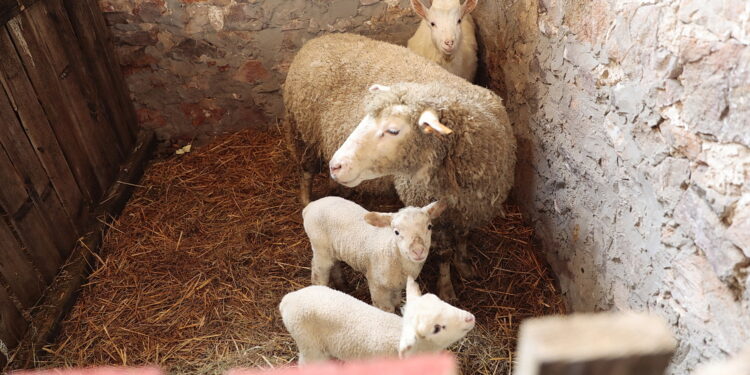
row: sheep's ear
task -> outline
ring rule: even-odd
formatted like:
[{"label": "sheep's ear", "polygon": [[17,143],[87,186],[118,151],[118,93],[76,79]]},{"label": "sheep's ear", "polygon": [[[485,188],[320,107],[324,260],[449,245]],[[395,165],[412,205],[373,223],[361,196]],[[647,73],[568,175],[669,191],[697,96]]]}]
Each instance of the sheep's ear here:
[{"label": "sheep's ear", "polygon": [[402,359],[406,357],[407,355],[413,348],[416,343],[416,332],[411,324],[404,324],[403,326],[399,344],[398,353],[399,358]]},{"label": "sheep's ear", "polygon": [[376,227],[389,227],[391,223],[392,219],[392,215],[383,213],[372,212],[368,212],[364,217],[365,221],[369,224]]},{"label": "sheep's ear", "polygon": [[421,0],[411,0],[411,5],[414,10],[420,17],[425,18],[426,18],[427,10],[428,9]]},{"label": "sheep's ear", "polygon": [[409,276],[408,275],[406,286],[406,296],[407,304],[412,300],[421,296],[422,295],[418,285],[415,281],[413,277]]},{"label": "sheep's ear", "polygon": [[454,132],[449,128],[440,122],[439,118],[435,110],[431,109],[427,109],[419,116],[418,123],[424,133],[429,134],[435,132],[441,135],[448,135]]},{"label": "sheep's ear", "polygon": [[377,84],[372,84],[374,85],[370,86],[368,90],[372,93],[381,92],[386,92],[391,91],[391,88],[388,86]]},{"label": "sheep's ear", "polygon": [[466,0],[462,6],[461,7],[461,17],[465,16],[467,14],[471,13],[475,8],[477,6],[478,0]]},{"label": "sheep's ear", "polygon": [[434,219],[441,215],[443,211],[447,208],[447,204],[442,201],[437,201],[431,203],[423,208],[423,211],[427,213],[430,217],[432,219]]}]

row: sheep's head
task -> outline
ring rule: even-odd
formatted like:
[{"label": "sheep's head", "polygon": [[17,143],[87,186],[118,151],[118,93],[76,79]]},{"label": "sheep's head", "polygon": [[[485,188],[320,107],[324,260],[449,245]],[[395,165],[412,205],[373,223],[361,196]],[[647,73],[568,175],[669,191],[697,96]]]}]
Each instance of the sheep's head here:
[{"label": "sheep's head", "polygon": [[441,123],[437,111],[426,104],[416,104],[412,101],[403,100],[409,91],[408,84],[403,84],[396,89],[376,84],[369,88],[372,94],[367,104],[366,115],[334,154],[329,163],[330,175],[337,182],[348,187],[355,187],[364,181],[390,175],[412,175],[422,166],[415,162],[418,158],[414,153],[427,153],[433,150],[415,148],[417,137],[439,137],[451,134],[452,130]]},{"label": "sheep's head", "polygon": [[462,6],[458,0],[433,0],[430,8],[426,7],[422,0],[411,0],[412,7],[415,11],[427,24],[430,28],[432,41],[435,47],[445,55],[449,56],[459,49],[462,38],[462,29],[461,25],[463,18],[473,10],[477,4],[477,0],[466,0]]},{"label": "sheep's head", "polygon": [[386,213],[370,212],[365,215],[365,221],[369,224],[378,227],[390,227],[396,240],[396,244],[400,252],[401,256],[406,258],[413,262],[421,263],[426,260],[431,244],[432,224],[432,220],[438,217],[446,208],[446,204],[442,202],[434,202],[422,208],[414,207],[407,207],[403,208],[396,213]]},{"label": "sheep's head", "polygon": [[433,294],[422,295],[417,284],[412,278],[408,276],[406,288],[407,299],[403,311],[403,326],[398,351],[401,358],[416,353],[427,351],[436,351],[444,349],[464,337],[475,326],[475,318],[471,313],[457,308],[441,300]]}]

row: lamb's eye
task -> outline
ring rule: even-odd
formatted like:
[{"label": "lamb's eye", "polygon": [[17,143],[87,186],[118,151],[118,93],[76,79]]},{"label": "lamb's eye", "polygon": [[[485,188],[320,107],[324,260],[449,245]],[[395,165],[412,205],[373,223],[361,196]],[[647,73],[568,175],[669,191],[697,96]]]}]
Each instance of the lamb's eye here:
[{"label": "lamb's eye", "polygon": [[387,130],[386,131],[386,132],[392,135],[398,135],[400,131],[396,129],[389,129]]},{"label": "lamb's eye", "polygon": [[435,23],[433,22],[432,22],[429,24],[433,27],[435,27]]},{"label": "lamb's eye", "polygon": [[461,24],[461,19],[458,19],[457,23],[460,24]]},{"label": "lamb's eye", "polygon": [[434,334],[436,334],[440,332],[441,328],[442,327],[438,324],[437,323],[434,327],[433,335]]},{"label": "lamb's eye", "polygon": [[399,236],[397,235],[399,235],[399,231],[397,230],[394,231],[395,235]]},{"label": "lamb's eye", "polygon": [[430,224],[428,224],[427,229],[430,230],[432,229],[432,225]]}]

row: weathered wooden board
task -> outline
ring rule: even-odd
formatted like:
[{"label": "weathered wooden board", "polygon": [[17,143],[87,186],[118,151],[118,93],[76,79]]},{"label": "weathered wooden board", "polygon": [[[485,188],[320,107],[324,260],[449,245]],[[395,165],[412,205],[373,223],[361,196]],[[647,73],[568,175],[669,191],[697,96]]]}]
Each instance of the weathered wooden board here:
[{"label": "weathered wooden board", "polygon": [[[7,30],[0,30],[0,43],[9,43],[16,46],[16,50],[21,57],[26,71],[39,101],[40,102],[69,165],[74,174],[83,194],[91,200],[96,201],[101,194],[102,190],[94,170],[94,165],[91,161],[83,145],[83,141],[76,131],[75,120],[68,107],[65,93],[58,81],[58,77],[42,49],[37,45],[32,46],[28,44],[18,22],[14,19],[6,25]],[[9,32],[15,35],[15,40],[11,41]]]},{"label": "weathered wooden board", "polygon": [[[87,70],[92,73],[93,80],[106,108],[105,115],[108,121],[115,130],[119,144],[123,150],[130,150],[135,137],[134,129],[129,125],[136,123],[135,113],[129,98],[123,96],[128,93],[123,87],[119,87],[113,73],[116,67],[119,76],[119,64],[112,54],[113,46],[109,37],[109,29],[104,26],[101,12],[92,12],[92,6],[95,10],[98,3],[85,0],[64,0],[63,2],[79,42]],[[102,26],[97,21],[97,14],[101,18]]]},{"label": "weathered wooden board", "polygon": [[[84,196],[69,165],[64,153],[59,143],[31,84],[13,45],[4,30],[0,30],[0,64],[3,68],[0,72],[0,81],[12,103],[23,129],[8,129],[10,137],[18,136],[18,131],[23,131],[31,143],[32,147],[43,166],[68,216],[76,227],[83,225],[84,213],[89,203],[84,200]],[[86,197],[90,202],[91,197]]]},{"label": "weathered wooden board", "polygon": [[33,262],[36,270],[40,273],[46,282],[50,282],[56,273],[58,268],[62,263],[62,259],[51,234],[48,225],[39,209],[28,194],[26,189],[16,188],[26,186],[15,169],[4,148],[0,145],[0,180],[11,189],[0,189],[0,215],[11,224],[13,230],[17,233]]},{"label": "weathered wooden board", "polygon": [[[0,287],[0,340],[5,347],[10,348],[14,347],[20,340],[23,336],[27,327],[27,323],[11,301],[4,287]],[[3,364],[6,360],[5,356],[0,353],[0,364]]]},{"label": "weathered wooden board", "polygon": [[[40,208],[45,213],[41,218],[47,228],[46,232],[55,245],[55,249],[62,255],[67,256],[70,247],[77,236],[77,232],[52,186],[45,170],[40,162],[34,149],[25,133],[23,128],[18,121],[10,99],[2,90],[0,94],[0,123],[4,124],[4,128],[0,133],[0,143],[7,154],[17,175],[22,180],[29,198],[33,201],[34,205]],[[13,218],[20,215],[15,211],[6,212]]]},{"label": "weathered wooden board", "polygon": [[0,258],[0,274],[5,280],[9,287],[9,291],[22,303],[25,308],[29,308],[33,306],[41,295],[45,285],[43,280],[39,274],[34,270],[31,262],[21,247],[21,245],[13,235],[5,220],[0,220],[0,254],[4,254]]}]

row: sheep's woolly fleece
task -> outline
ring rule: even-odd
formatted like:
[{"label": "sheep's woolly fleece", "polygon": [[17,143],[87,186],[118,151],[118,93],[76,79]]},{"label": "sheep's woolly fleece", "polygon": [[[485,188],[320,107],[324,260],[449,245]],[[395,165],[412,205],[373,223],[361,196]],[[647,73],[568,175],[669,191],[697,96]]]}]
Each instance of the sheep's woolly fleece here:
[{"label": "sheep's woolly fleece", "polygon": [[[99,261],[54,341],[44,348],[46,354],[37,358],[36,367],[155,364],[175,374],[219,374],[232,366],[263,367],[288,365],[297,360],[295,344],[281,323],[277,305],[286,293],[309,285],[311,250],[302,226],[301,209],[297,199],[297,166],[290,162],[285,143],[277,132],[245,131],[193,149],[191,153],[152,162],[123,212],[106,235]],[[549,271],[534,247],[532,229],[525,225],[517,208],[507,205],[508,216],[472,232],[469,245],[483,280],[457,283],[458,307],[474,313],[478,323],[466,339],[453,346],[465,374],[510,374],[519,321],[527,317],[564,312],[562,300]],[[351,286],[344,291],[369,302],[366,279],[345,268]],[[400,203],[353,197],[369,210],[396,211]],[[429,260],[421,277],[423,287],[434,285],[436,270]],[[322,197],[326,182],[322,176],[317,178],[315,197]]]},{"label": "sheep's woolly fleece", "polygon": [[[433,200],[448,200],[450,209],[438,220],[438,225],[454,227],[461,232],[483,225],[502,212],[502,206],[513,184],[516,155],[516,143],[507,114],[500,98],[489,90],[469,83],[403,47],[351,34],[330,34],[308,41],[298,53],[290,67],[284,88],[287,122],[307,146],[318,152],[321,158],[328,161],[366,113],[374,115],[387,105],[404,104],[410,109],[411,122],[416,128],[418,115],[428,107],[437,108],[442,122],[455,132],[445,138],[415,130],[399,156],[405,166],[429,166],[428,178],[415,178],[409,175],[394,175],[395,187],[405,205],[422,206]],[[371,93],[366,89],[375,83],[391,86],[392,91]]]}]

